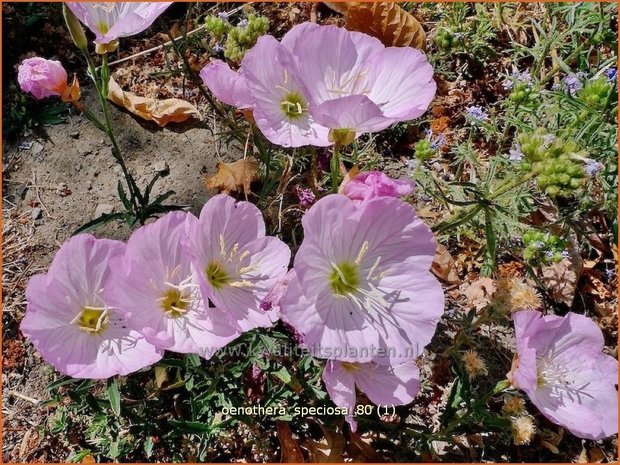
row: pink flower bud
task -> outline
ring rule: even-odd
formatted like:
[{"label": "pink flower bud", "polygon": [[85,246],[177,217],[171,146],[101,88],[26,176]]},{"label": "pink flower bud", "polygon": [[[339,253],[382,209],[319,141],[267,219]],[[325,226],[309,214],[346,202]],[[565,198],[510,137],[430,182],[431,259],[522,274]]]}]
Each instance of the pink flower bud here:
[{"label": "pink flower bud", "polygon": [[25,59],[18,68],[18,81],[22,90],[31,94],[37,99],[41,99],[52,96],[62,96],[68,85],[68,80],[67,73],[60,62],[53,60],[49,60],[38,57]]}]

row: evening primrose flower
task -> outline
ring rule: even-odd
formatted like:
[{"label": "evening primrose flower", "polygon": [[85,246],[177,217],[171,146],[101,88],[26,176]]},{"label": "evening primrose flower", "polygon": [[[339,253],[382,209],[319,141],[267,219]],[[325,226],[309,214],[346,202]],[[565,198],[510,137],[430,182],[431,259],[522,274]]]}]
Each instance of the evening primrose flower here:
[{"label": "evening primrose flower", "polygon": [[328,361],[323,373],[322,378],[332,401],[339,407],[345,407],[348,413],[345,418],[351,424],[351,428],[354,432],[357,426],[354,417],[356,402],[356,387],[368,397],[374,404],[383,406],[406,405],[413,401],[420,389],[419,370],[414,361],[410,361],[392,366],[381,365],[373,362],[363,363],[354,363],[334,361]]},{"label": "evening primrose flower", "polygon": [[47,274],[32,276],[26,291],[27,311],[20,328],[22,332],[33,344],[45,360],[62,373],[75,378],[103,379],[116,375],[126,375],[161,360],[162,353],[145,340],[143,336],[129,326],[123,314],[109,304],[104,297],[105,283],[110,274],[109,263],[124,253],[125,245],[117,241],[96,238],[87,234],[80,234],[66,241],[55,256]]},{"label": "evening primrose flower", "polygon": [[19,66],[18,71],[18,82],[22,90],[31,94],[37,99],[41,99],[52,96],[62,96],[65,92],[68,86],[68,79],[67,72],[59,61],[46,59],[38,57],[25,59]]},{"label": "evening primrose flower", "polygon": [[444,298],[441,286],[429,270],[435,251],[436,245],[431,231],[414,213],[410,205],[391,197],[380,197],[358,204],[344,195],[334,194],[322,198],[309,209],[302,219],[304,240],[295,258],[294,266],[295,274],[290,280],[281,302],[282,318],[300,333],[308,350],[318,357],[350,362],[368,362],[376,358],[377,363],[389,364],[418,356],[431,339],[443,310]]},{"label": "evening primrose flower", "polygon": [[436,84],[432,78],[433,70],[423,53],[410,47],[386,47],[377,39],[362,33],[349,31],[335,26],[309,26],[302,24],[291,29],[281,42],[290,53],[281,55],[283,62],[291,64],[308,94],[311,114],[319,124],[330,128],[332,138],[347,131],[356,134],[379,131],[397,122],[418,118],[427,110],[435,94]]},{"label": "evening primrose flower", "polygon": [[191,257],[180,244],[185,232],[185,223],[190,214],[182,212],[173,212],[135,231],[129,239],[124,257],[111,261],[111,276],[106,286],[105,296],[106,302],[124,313],[129,325],[139,330],[149,342],[159,348],[181,353],[196,353],[208,359],[219,349],[240,335],[240,331],[231,325],[222,311],[209,305],[202,297],[197,275],[191,264]]},{"label": "evening primrose flower", "polygon": [[204,300],[208,299],[218,308],[225,312],[231,324],[244,332],[257,327],[270,327],[278,318],[278,307],[266,311],[261,308],[261,303],[275,284],[285,276],[290,258],[290,248],[276,237],[265,237],[265,225],[260,210],[254,205],[248,202],[237,202],[230,196],[220,194],[210,199],[203,208],[199,219],[189,216],[186,226],[185,248],[192,257],[192,263],[198,274],[198,279]]},{"label": "evening primrose flower", "polygon": [[413,182],[409,180],[392,179],[384,173],[379,171],[371,171],[369,172],[361,172],[344,184],[342,188],[343,194],[355,201],[363,201],[378,197],[395,197],[397,198],[410,195],[413,191]]},{"label": "evening primrose flower", "polygon": [[564,317],[552,315],[543,316],[538,311],[522,311],[514,314],[513,319],[515,326],[518,358],[509,376],[514,386],[524,391],[545,417],[581,438],[598,440],[618,433],[618,396],[616,387],[618,375],[618,364],[616,359],[602,353],[604,339],[600,328],[591,320],[585,316],[570,312]]},{"label": "evening primrose flower", "polygon": [[98,53],[116,50],[119,38],[131,36],[139,33],[150,27],[157,17],[161,15],[173,2],[69,2],[65,3],[76,17],[96,35],[95,42],[98,47]]}]

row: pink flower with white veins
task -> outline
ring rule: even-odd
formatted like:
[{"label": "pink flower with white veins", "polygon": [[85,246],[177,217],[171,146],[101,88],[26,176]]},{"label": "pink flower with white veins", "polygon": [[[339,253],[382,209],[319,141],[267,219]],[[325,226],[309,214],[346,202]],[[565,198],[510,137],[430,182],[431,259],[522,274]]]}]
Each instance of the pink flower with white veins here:
[{"label": "pink flower with white veins", "polygon": [[133,36],[147,29],[173,2],[67,2],[66,4],[75,16],[96,35],[95,44],[107,44],[116,40],[121,37]]},{"label": "pink flower with white veins", "polygon": [[111,275],[106,284],[105,300],[124,313],[129,324],[140,331],[150,343],[159,348],[181,353],[196,353],[207,359],[242,333],[228,321],[223,311],[213,307],[209,308],[200,291],[198,277],[191,263],[191,257],[181,245],[181,240],[185,233],[185,224],[191,213],[173,212],[135,231],[128,241],[125,254],[111,262]]},{"label": "pink flower with white veins", "polygon": [[577,437],[596,440],[612,436],[618,432],[618,394],[616,386],[618,379],[618,363],[616,359],[603,353],[604,339],[600,329],[590,318],[571,312],[563,317],[552,315],[543,316],[539,311],[519,311],[513,315],[516,335],[518,360],[508,376],[516,387],[524,391],[545,417],[568,430]]},{"label": "pink flower with white veins", "polygon": [[25,293],[28,303],[26,314],[20,326],[22,332],[34,345],[46,361],[59,371],[75,378],[103,379],[116,375],[126,375],[161,360],[162,353],[144,339],[142,335],[129,326],[122,313],[110,306],[103,296],[105,283],[110,273],[109,262],[124,253],[125,245],[118,241],[99,239],[87,234],[80,234],[65,242],[54,258],[47,274],[32,276]]},{"label": "pink flower with white veins", "polygon": [[418,118],[427,110],[435,94],[436,85],[432,77],[434,71],[422,52],[410,47],[384,47],[378,40],[363,33],[349,31],[335,26],[319,26],[309,27],[302,24],[291,29],[282,41],[287,43],[288,54],[282,56],[283,64],[295,70],[297,76],[308,92],[309,111],[318,123],[335,130],[347,130],[359,133],[379,131],[397,122]]},{"label": "pink flower with white veins", "polygon": [[199,220],[193,217],[186,224],[186,235],[184,247],[192,257],[192,262],[197,272],[203,298],[211,300],[215,306],[225,312],[231,323],[242,331],[246,331],[259,327],[270,327],[278,320],[279,316],[277,307],[267,311],[261,309],[261,303],[275,284],[286,276],[290,255],[290,248],[277,238],[265,236],[265,224],[260,210],[254,205],[248,202],[236,202],[231,196],[220,194],[210,199],[202,209]]},{"label": "pink flower with white veins", "polygon": [[255,46],[246,53],[238,73],[233,71],[222,61],[216,60],[206,65],[200,73],[204,83],[219,100],[242,109],[251,108],[256,125],[268,140],[275,144],[286,147],[298,147],[307,145],[322,146],[332,145],[328,138],[328,129],[316,123],[308,110],[309,104],[308,93],[291,69],[283,64],[287,51],[286,47],[271,36],[264,36],[259,38]]},{"label": "pink flower with white veins", "polygon": [[417,357],[432,338],[444,308],[444,295],[440,284],[429,270],[434,256],[436,245],[431,231],[414,213],[410,205],[391,197],[378,197],[358,204],[344,195],[334,194],[323,198],[311,207],[302,219],[304,239],[295,259],[294,273],[281,300],[282,319],[300,333],[308,350],[317,357],[350,362],[374,362],[390,364]]},{"label": "pink flower with white veins", "polygon": [[356,387],[368,397],[370,401],[377,405],[386,406],[406,405],[413,401],[420,389],[419,374],[419,369],[413,360],[391,366],[378,364],[373,362],[363,363],[354,363],[334,361],[328,361],[324,369],[322,377],[331,399],[337,406],[347,408],[348,414],[345,418],[350,425],[352,430],[356,432],[357,424],[354,417],[356,402]]}]

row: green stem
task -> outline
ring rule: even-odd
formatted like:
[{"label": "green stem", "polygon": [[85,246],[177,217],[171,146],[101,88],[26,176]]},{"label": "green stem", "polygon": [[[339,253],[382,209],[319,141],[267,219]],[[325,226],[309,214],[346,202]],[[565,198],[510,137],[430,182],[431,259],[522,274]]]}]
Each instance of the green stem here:
[{"label": "green stem", "polygon": [[331,170],[331,176],[332,192],[337,193],[339,185],[340,165],[340,150],[341,144],[337,140],[334,145],[333,154],[331,160],[330,166]]},{"label": "green stem", "polygon": [[[130,201],[134,210],[134,214],[138,215],[140,208],[136,199],[140,195],[132,176],[130,175],[113,132],[109,114],[109,109],[107,99],[107,94],[109,73],[108,62],[108,53],[102,54],[101,83],[99,80],[96,68],[89,54],[84,52],[87,63],[89,73],[97,92],[104,117],[104,121],[103,125],[99,120],[95,120],[100,124],[93,123],[105,132],[112,144],[112,154],[116,161],[121,167],[127,186],[130,196]],[[89,115],[85,116],[94,122]]]}]

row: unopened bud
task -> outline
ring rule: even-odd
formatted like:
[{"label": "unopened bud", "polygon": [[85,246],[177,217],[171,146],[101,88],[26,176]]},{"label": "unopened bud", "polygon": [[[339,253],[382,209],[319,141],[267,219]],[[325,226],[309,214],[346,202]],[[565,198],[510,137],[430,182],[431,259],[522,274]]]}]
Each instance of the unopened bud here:
[{"label": "unopened bud", "polygon": [[63,15],[67,26],[71,36],[75,44],[81,51],[86,52],[88,44],[82,25],[65,3],[63,3]]}]

